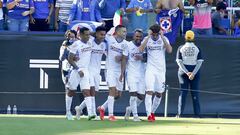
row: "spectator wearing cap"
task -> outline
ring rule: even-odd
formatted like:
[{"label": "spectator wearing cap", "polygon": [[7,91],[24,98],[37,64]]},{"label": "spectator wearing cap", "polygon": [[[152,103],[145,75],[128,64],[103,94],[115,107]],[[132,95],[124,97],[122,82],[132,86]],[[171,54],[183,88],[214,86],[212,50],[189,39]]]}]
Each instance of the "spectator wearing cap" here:
[{"label": "spectator wearing cap", "polygon": [[212,15],[212,26],[213,34],[216,35],[227,35],[228,33],[228,31],[221,26],[221,23],[224,17],[226,9],[226,5],[222,2],[218,2],[220,3],[217,3],[216,10]]},{"label": "spectator wearing cap", "polygon": [[[145,33],[148,27],[148,17],[147,13],[152,12],[153,12],[153,8],[152,4],[150,0],[131,0],[126,10],[127,13],[131,13],[129,17],[130,17],[128,29],[130,31],[132,31],[138,28],[142,29]],[[140,23],[141,22],[143,23]]]},{"label": "spectator wearing cap", "polygon": [[194,31],[195,35],[208,35],[206,36],[212,35],[212,30],[211,15],[211,11],[213,0],[189,0],[190,5],[194,6],[194,17],[193,22],[192,31]]},{"label": "spectator wearing cap", "polygon": [[199,92],[199,87],[200,73],[199,68],[200,70],[203,60],[201,54],[201,50],[195,45],[194,40],[194,32],[190,30],[186,32],[185,37],[185,44],[178,47],[176,58],[176,61],[179,67],[178,70],[178,78],[180,86],[180,91],[178,103],[178,110],[177,117],[181,117],[184,111],[186,99],[188,91],[191,91],[191,94],[193,102],[194,113],[196,117],[200,117],[200,113]]}]

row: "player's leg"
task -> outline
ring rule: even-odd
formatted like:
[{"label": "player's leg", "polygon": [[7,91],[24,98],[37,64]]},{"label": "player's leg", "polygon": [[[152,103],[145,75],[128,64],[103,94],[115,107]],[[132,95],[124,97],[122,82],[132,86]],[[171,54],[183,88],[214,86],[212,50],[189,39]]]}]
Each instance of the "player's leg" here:
[{"label": "player's leg", "polygon": [[191,91],[191,93],[193,104],[194,113],[196,117],[201,117],[200,114],[200,110],[199,95],[199,74],[196,74],[194,78],[194,80],[190,81],[190,89],[194,91]]},{"label": "player's leg", "polygon": [[90,94],[90,87],[89,80],[90,82],[89,74],[88,70],[83,70],[84,74],[84,76],[80,79],[80,83],[81,89],[85,98],[84,98],[86,105],[88,113],[88,119],[90,120],[96,117],[91,113],[93,112],[92,109],[92,98]]},{"label": "player's leg", "polygon": [[153,72],[147,69],[146,72],[145,76],[146,92],[145,101],[145,105],[147,116],[149,122],[153,122],[155,120],[153,120],[151,115],[152,107],[152,99],[154,88],[155,78],[153,73],[151,73]]},{"label": "player's leg", "polygon": [[186,97],[188,92],[189,84],[189,80],[187,75],[185,74],[180,74],[179,72],[178,76],[180,85],[180,92],[178,102],[178,112],[177,117],[181,117],[181,116],[183,113],[185,107]]},{"label": "player's leg", "polygon": [[68,82],[66,84],[66,94],[65,98],[66,108],[66,116],[68,120],[73,120],[72,114],[71,113],[71,109],[72,99],[75,94],[75,92],[77,88],[78,84],[79,86],[79,80],[80,82],[79,77],[77,71],[72,71],[69,76]]}]

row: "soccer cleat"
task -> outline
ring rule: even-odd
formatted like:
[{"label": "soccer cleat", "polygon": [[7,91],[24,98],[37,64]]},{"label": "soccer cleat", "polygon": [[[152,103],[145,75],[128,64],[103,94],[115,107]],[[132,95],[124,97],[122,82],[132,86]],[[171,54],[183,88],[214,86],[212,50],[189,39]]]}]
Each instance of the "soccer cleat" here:
[{"label": "soccer cleat", "polygon": [[138,122],[143,121],[137,116],[133,118],[134,123],[135,122]]},{"label": "soccer cleat", "polygon": [[130,115],[131,113],[131,109],[129,105],[127,108],[126,106],[126,110],[124,118],[126,121],[129,120]]},{"label": "soccer cleat", "polygon": [[116,116],[110,115],[112,116],[109,116],[108,120],[109,118],[109,121],[117,121],[115,117]]},{"label": "soccer cleat", "polygon": [[90,116],[88,116],[88,120],[92,120],[95,119],[96,116],[94,115]]},{"label": "soccer cleat", "polygon": [[154,113],[151,113],[151,116],[154,121],[155,121],[155,117]]},{"label": "soccer cleat", "polygon": [[100,115],[100,119],[103,120],[104,120],[104,115],[105,111],[100,105],[97,109]]},{"label": "soccer cleat", "polygon": [[74,119],[71,113],[70,112],[65,114],[67,115],[66,116],[67,120],[74,120]]},{"label": "soccer cleat", "polygon": [[154,122],[154,121],[151,115],[148,116],[148,121],[150,122]]},{"label": "soccer cleat", "polygon": [[99,116],[97,116],[93,119],[91,120],[95,121],[100,121],[101,120]]},{"label": "soccer cleat", "polygon": [[82,111],[79,106],[77,106],[75,107],[76,115],[76,119],[79,120],[80,120],[80,117],[82,113]]}]

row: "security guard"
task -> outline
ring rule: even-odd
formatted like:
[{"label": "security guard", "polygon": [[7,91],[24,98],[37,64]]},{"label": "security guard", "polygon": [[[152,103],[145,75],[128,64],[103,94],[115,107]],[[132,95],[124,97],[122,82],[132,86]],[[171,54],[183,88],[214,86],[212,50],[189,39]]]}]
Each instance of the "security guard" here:
[{"label": "security guard", "polygon": [[193,102],[194,113],[196,117],[200,117],[200,111],[199,94],[198,89],[199,91],[199,85],[200,75],[199,70],[202,64],[203,60],[202,58],[200,49],[195,45],[194,40],[194,32],[190,30],[186,32],[185,37],[185,44],[180,46],[179,47],[177,52],[176,61],[179,67],[178,72],[178,76],[180,87],[180,93],[178,103],[178,112],[177,117],[180,117],[183,113],[185,106],[186,97],[188,92],[188,89],[190,89],[191,94]]}]

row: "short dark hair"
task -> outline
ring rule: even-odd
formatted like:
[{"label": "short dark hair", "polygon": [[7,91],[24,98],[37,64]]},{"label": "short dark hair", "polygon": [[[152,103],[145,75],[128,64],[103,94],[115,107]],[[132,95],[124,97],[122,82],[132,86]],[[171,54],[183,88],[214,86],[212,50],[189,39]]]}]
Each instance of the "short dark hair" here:
[{"label": "short dark hair", "polygon": [[107,32],[106,31],[106,28],[102,26],[100,26],[96,28],[96,32],[103,31]]},{"label": "short dark hair", "polygon": [[223,2],[219,2],[218,4],[217,2],[216,9],[217,11],[222,10],[220,9],[225,10],[226,10],[227,7],[225,3]]},{"label": "short dark hair", "polygon": [[80,28],[80,34],[84,34],[85,31],[89,31],[89,29],[85,27],[81,27],[83,28]]},{"label": "short dark hair", "polygon": [[121,28],[127,28],[123,25],[117,25],[115,28],[115,32],[119,31]]},{"label": "short dark hair", "polygon": [[154,33],[159,33],[160,29],[160,26],[157,24],[155,24],[151,26],[150,27],[149,29]]},{"label": "short dark hair", "polygon": [[77,32],[74,30],[68,30],[66,31],[64,36],[67,38],[70,33],[73,33],[76,38],[77,36]]},{"label": "short dark hair", "polygon": [[134,33],[139,32],[139,33],[143,33],[143,30],[141,29],[136,29],[135,28]]}]

